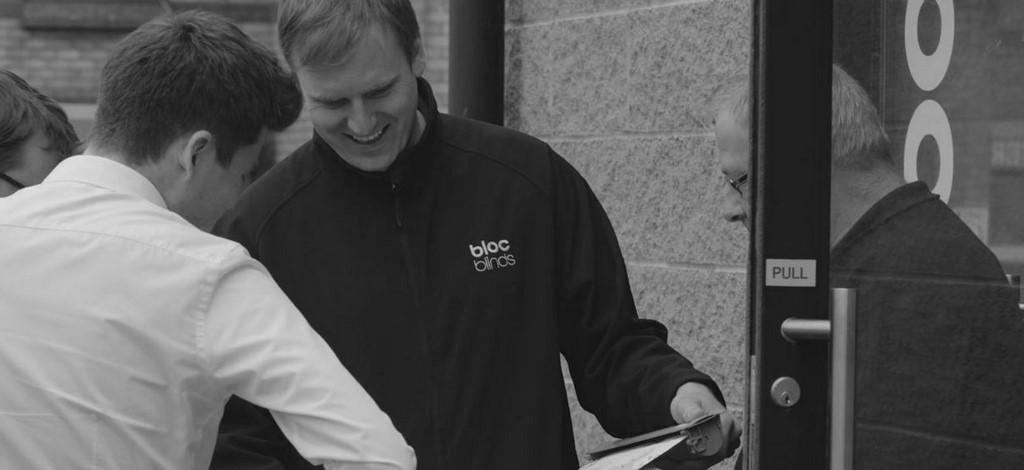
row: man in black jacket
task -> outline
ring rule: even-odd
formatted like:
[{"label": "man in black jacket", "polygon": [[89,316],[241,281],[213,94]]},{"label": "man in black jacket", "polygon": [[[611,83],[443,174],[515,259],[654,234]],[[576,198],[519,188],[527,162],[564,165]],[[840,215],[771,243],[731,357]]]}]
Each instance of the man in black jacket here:
[{"label": "man in black jacket", "polygon": [[[315,129],[313,138],[263,177],[219,224],[216,232],[241,243],[270,270],[276,280],[415,448],[421,469],[576,469],[578,465],[559,356],[567,361],[581,403],[615,436],[633,435],[719,412],[727,443],[715,459],[729,455],[738,444],[739,432],[714,381],[666,344],[666,328],[657,322],[638,319],[619,248],[606,214],[581,176],[543,142],[510,130],[438,113],[430,86],[420,76],[425,66],[416,19],[408,0],[285,0],[280,7],[280,44],[301,85]],[[304,468],[265,416],[237,401],[226,412],[213,468]]]},{"label": "man in black jacket", "polygon": [[[1024,457],[1024,401],[1018,397],[1024,386],[1024,324],[1017,306],[1018,293],[1007,282],[996,257],[937,195],[931,193],[924,182],[905,183],[893,161],[884,128],[866,92],[843,70],[834,66],[832,92],[831,286],[857,289],[857,335],[855,460],[858,468],[919,468],[924,469],[1017,468]],[[749,200],[747,173],[750,161],[748,79],[744,75],[727,82],[713,100],[720,167],[733,188],[726,188],[725,220],[748,224]]]}]

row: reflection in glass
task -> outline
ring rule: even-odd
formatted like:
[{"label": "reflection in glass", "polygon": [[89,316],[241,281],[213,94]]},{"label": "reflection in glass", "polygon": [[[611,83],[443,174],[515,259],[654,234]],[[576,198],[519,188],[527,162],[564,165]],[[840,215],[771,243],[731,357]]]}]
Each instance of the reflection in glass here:
[{"label": "reflection in glass", "polygon": [[[910,182],[888,191],[869,206],[832,249],[833,286],[858,288],[855,468],[1020,468],[1024,457],[1024,335],[1024,318],[1019,309],[1020,291],[1005,280],[1005,273],[1024,274],[1024,123],[1024,4],[1016,0],[957,2],[950,0],[837,1],[835,58],[867,89],[891,140],[890,151],[900,174]],[[853,188],[833,169],[833,205]]]}]

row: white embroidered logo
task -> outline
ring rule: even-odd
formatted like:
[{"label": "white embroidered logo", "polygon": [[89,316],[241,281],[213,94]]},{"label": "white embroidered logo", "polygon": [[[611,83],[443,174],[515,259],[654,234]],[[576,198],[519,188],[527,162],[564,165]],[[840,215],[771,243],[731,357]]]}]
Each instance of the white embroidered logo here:
[{"label": "white embroidered logo", "polygon": [[481,240],[479,245],[469,244],[469,248],[470,252],[473,257],[473,264],[476,271],[482,272],[513,266],[517,263],[514,256],[511,252],[511,244],[508,240],[492,241],[488,242]]}]

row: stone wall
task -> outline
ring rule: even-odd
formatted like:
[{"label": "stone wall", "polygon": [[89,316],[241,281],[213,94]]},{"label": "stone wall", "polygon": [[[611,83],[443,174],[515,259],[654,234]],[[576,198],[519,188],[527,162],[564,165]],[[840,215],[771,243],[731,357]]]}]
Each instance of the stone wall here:
[{"label": "stone wall", "polygon": [[[750,46],[750,0],[508,0],[506,6],[506,125],[544,139],[582,173],[604,205],[617,232],[629,270],[631,284],[641,316],[659,320],[669,327],[670,343],[721,383],[731,409],[742,419],[745,396],[745,316],[747,235],[742,226],[728,224],[717,215],[727,187],[716,166],[714,141],[704,103],[719,82],[733,73],[746,70]],[[573,400],[573,414],[579,454],[608,439],[597,422]],[[566,378],[566,389],[574,396],[572,382]],[[733,468],[731,460],[715,468]]]}]

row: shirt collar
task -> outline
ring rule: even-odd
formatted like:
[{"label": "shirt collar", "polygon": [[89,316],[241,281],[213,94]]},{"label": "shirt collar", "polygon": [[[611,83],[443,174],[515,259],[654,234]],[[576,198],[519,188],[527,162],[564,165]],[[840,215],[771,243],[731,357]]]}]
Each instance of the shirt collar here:
[{"label": "shirt collar", "polygon": [[137,171],[126,165],[108,158],[90,155],[77,155],[64,160],[44,179],[43,184],[54,182],[72,182],[83,183],[105,188],[115,192],[137,196],[150,202],[163,209],[167,209],[165,201],[155,186],[145,177]]}]

